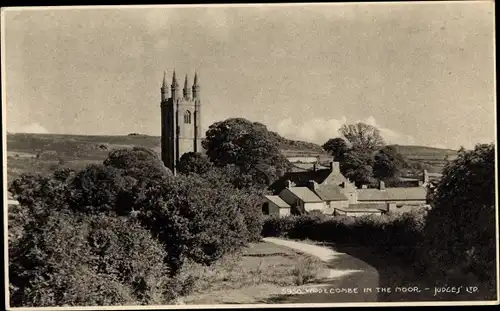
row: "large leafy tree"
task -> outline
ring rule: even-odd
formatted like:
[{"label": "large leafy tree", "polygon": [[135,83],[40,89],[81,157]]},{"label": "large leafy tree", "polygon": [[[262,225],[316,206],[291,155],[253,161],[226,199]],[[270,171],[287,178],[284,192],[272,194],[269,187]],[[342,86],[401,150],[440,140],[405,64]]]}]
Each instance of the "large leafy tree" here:
[{"label": "large leafy tree", "polygon": [[207,132],[203,145],[207,152],[208,157],[212,163],[219,167],[230,165],[234,165],[240,169],[242,174],[251,176],[255,184],[271,184],[278,176],[278,171],[285,170],[289,163],[285,157],[281,154],[279,147],[279,143],[276,139],[275,135],[272,135],[263,124],[251,121],[241,118],[231,118],[224,121],[217,122],[210,126]]},{"label": "large leafy tree", "polygon": [[335,161],[342,161],[344,154],[349,150],[349,146],[346,141],[342,138],[333,138],[329,140],[323,145],[323,149],[333,156]]},{"label": "large leafy tree", "polygon": [[485,278],[495,275],[495,190],[495,149],[493,144],[477,144],[474,150],[467,151],[463,149],[459,150],[458,158],[448,163],[443,170],[443,175],[432,197],[432,208],[427,219],[426,235],[432,251],[428,254],[442,266],[451,267],[460,267]]},{"label": "large leafy tree", "polygon": [[182,155],[177,164],[177,169],[179,173],[184,174],[196,173],[197,174],[205,174],[211,169],[212,165],[210,161],[209,161],[207,157],[199,153],[189,152]]},{"label": "large leafy tree", "polygon": [[135,147],[133,148],[129,148],[117,149],[110,152],[107,158],[103,163],[106,166],[112,167],[123,171],[125,175],[129,176],[138,180],[151,179],[162,179],[172,175],[171,171],[167,168],[164,165],[155,152],[147,148],[139,147]]},{"label": "large leafy tree", "polygon": [[144,226],[151,230],[165,246],[168,254],[166,260],[173,275],[181,268],[186,258],[199,263],[209,264],[220,258],[224,253],[234,250],[244,244],[246,231],[245,220],[236,203],[227,193],[229,189],[215,185],[198,175],[193,174],[187,176],[181,175],[176,178],[161,182],[153,180],[138,193],[136,202],[139,218]]},{"label": "large leafy tree", "polygon": [[355,124],[344,124],[339,130],[342,136],[350,142],[354,148],[358,148],[363,150],[367,150],[374,151],[379,149],[385,145],[385,143],[379,129],[374,126],[360,122]]},{"label": "large leafy tree", "polygon": [[386,180],[396,178],[400,174],[398,165],[397,161],[391,153],[387,152],[383,149],[382,149],[375,153],[373,165],[373,174],[376,179],[382,180]]},{"label": "large leafy tree", "polygon": [[367,152],[356,148],[353,148],[344,154],[343,160],[340,164],[340,168],[343,175],[348,178],[352,181],[359,187],[363,185],[372,183],[374,182],[372,165],[373,167],[373,158],[371,152]]}]

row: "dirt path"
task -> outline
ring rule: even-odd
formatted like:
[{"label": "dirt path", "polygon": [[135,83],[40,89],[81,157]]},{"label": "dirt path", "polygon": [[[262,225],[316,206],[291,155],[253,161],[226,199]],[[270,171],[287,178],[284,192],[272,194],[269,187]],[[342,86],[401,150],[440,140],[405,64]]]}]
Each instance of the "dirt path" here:
[{"label": "dirt path", "polygon": [[[377,301],[377,288],[379,285],[379,275],[377,270],[363,261],[344,253],[338,252],[328,247],[315,245],[303,242],[299,242],[275,238],[264,238],[264,241],[288,247],[300,252],[315,256],[327,263],[330,269],[329,274],[330,278],[321,284],[315,284],[293,288],[286,289],[291,295],[281,296],[273,299],[273,303],[328,303],[351,302],[373,302]],[[365,291],[366,287],[372,291]]]}]

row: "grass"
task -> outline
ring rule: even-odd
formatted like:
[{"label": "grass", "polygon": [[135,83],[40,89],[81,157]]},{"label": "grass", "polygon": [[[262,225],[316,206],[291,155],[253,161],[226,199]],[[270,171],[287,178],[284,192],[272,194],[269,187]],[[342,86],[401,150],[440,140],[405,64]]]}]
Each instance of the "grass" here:
[{"label": "grass", "polygon": [[316,257],[300,254],[288,248],[264,242],[259,242],[251,245],[238,254],[229,255],[210,267],[203,267],[196,265],[190,265],[186,267],[184,278],[188,274],[195,279],[192,293],[180,299],[179,303],[192,304],[254,303],[280,294],[283,288],[311,283],[321,278],[323,273],[328,267]]}]

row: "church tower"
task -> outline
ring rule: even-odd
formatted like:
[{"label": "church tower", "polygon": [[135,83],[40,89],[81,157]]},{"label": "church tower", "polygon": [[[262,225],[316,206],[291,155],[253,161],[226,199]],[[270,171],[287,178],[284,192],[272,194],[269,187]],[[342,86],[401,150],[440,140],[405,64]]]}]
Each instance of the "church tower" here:
[{"label": "church tower", "polygon": [[176,175],[176,170],[177,162],[184,153],[191,152],[201,152],[201,139],[200,90],[197,73],[195,73],[192,89],[188,85],[188,75],[185,76],[184,87],[181,94],[175,71],[174,69],[172,79],[172,83],[170,87],[171,94],[169,94],[168,86],[165,72],[161,89],[161,157],[164,165]]}]

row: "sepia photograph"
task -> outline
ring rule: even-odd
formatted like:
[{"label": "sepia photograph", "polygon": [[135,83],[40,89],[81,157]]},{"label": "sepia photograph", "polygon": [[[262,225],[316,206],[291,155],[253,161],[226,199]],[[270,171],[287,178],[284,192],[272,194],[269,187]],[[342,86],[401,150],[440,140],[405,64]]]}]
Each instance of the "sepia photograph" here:
[{"label": "sepia photograph", "polygon": [[4,296],[7,310],[107,310],[377,306],[490,305],[499,304],[495,30],[494,1],[340,2],[336,3],[1,7],[2,144],[4,216]]}]

